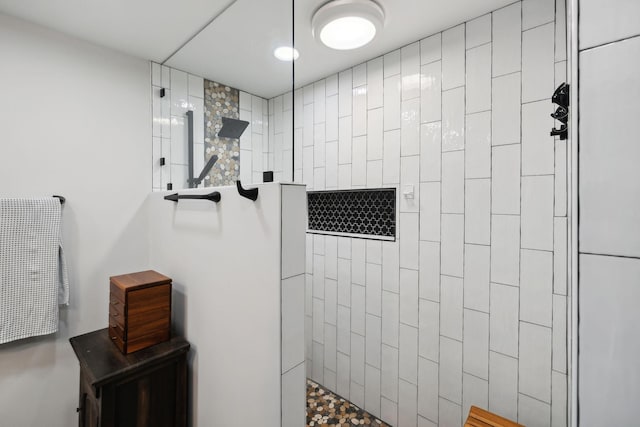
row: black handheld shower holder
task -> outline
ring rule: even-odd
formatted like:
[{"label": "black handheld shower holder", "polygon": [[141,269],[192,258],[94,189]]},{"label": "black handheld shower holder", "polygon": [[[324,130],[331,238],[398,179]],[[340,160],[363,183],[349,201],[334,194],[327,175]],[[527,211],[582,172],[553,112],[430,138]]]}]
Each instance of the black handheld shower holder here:
[{"label": "black handheld shower holder", "polygon": [[552,118],[562,123],[559,129],[553,127],[550,133],[551,136],[559,136],[561,140],[566,140],[568,136],[569,103],[570,101],[570,89],[568,83],[562,83],[554,92],[551,99],[554,104],[559,105],[555,112],[551,114]]}]

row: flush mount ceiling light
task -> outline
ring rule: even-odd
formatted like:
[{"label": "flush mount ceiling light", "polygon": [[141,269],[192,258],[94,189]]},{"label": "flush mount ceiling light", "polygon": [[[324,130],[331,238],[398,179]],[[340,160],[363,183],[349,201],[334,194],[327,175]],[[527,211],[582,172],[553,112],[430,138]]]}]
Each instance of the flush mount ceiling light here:
[{"label": "flush mount ceiling light", "polygon": [[384,11],[377,3],[371,0],[333,0],[321,6],[314,14],[312,20],[312,31],[315,38],[330,48],[338,50],[347,50],[359,48],[371,42],[384,25]]},{"label": "flush mount ceiling light", "polygon": [[292,47],[288,46],[282,46],[275,49],[273,53],[276,58],[280,60],[289,62],[297,60],[299,58],[299,54],[298,50]]}]

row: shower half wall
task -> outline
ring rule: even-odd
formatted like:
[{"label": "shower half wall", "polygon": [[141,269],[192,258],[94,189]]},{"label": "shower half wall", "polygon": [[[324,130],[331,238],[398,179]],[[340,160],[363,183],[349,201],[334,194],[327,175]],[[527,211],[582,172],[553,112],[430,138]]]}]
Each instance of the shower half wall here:
[{"label": "shower half wall", "polygon": [[183,190],[180,194],[205,194],[214,189],[221,194],[219,204],[205,200],[181,200],[177,203],[165,200],[160,192],[151,193],[146,200],[150,241],[149,267],[173,278],[173,327],[192,344],[189,355],[190,377],[190,420],[193,427],[232,426],[298,427],[304,425],[305,407],[304,304],[304,232],[306,225],[306,195],[303,185],[270,183],[258,185],[258,197],[255,202],[242,196],[231,186]]}]

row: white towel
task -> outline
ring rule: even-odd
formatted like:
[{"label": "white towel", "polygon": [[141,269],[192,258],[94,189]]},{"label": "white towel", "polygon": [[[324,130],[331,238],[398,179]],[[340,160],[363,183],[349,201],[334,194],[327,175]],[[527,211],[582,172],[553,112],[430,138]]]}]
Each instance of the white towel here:
[{"label": "white towel", "polygon": [[58,329],[58,304],[68,304],[68,284],[66,267],[61,245],[61,207],[58,198],[12,198],[0,199],[0,344],[28,337],[55,333]]},{"label": "white towel", "polygon": [[58,260],[58,304],[63,305],[69,305],[69,288],[68,271],[61,238],[61,232],[60,235],[59,243]]}]

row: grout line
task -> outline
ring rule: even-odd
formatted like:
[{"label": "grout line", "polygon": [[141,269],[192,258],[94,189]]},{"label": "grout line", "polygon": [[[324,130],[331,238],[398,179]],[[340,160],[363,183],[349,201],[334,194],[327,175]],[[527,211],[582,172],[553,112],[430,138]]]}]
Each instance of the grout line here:
[{"label": "grout line", "polygon": [[[491,243],[493,243],[493,216],[492,212],[493,208],[493,182],[494,178],[493,173],[493,127],[494,123],[493,102],[494,102],[493,95],[494,91],[493,84],[493,56],[495,50],[493,44],[493,12],[490,19],[491,50],[490,73],[490,92],[489,94],[491,107],[489,133],[490,131],[489,152],[489,167],[490,183],[489,218],[490,216],[489,233],[490,243],[488,268],[489,272],[489,280],[487,284],[488,310],[488,327],[487,360],[487,388],[489,388],[489,381],[491,377],[491,325],[492,321],[491,310],[491,292],[492,258]],[[491,406],[491,395],[488,390],[487,400],[488,410]]]},{"label": "grout line", "polygon": [[495,79],[508,76],[512,76],[516,74],[520,74],[521,72],[521,70],[517,70],[519,71],[515,71],[502,74],[493,76],[492,74],[492,80]]},{"label": "grout line", "polygon": [[[555,1],[554,3],[554,19],[550,21],[545,22],[525,29],[523,27],[522,31],[523,33],[551,24],[556,24],[555,23]],[[554,41],[554,50],[555,48],[555,39]],[[555,49],[554,51],[554,60],[555,58]],[[554,32],[554,40],[555,38],[555,31]],[[554,29],[555,29],[555,25],[554,25]]]},{"label": "grout line", "polygon": [[[482,44],[471,46],[473,47],[467,47],[465,48],[465,52],[489,45],[493,45],[493,41],[491,39],[490,41],[482,43]],[[465,45],[466,43],[466,37],[465,39]],[[465,22],[468,23],[469,21]],[[466,69],[465,72],[466,74]]]},{"label": "grout line", "polygon": [[472,311],[472,312],[489,315],[491,313],[487,312],[473,308],[464,306],[463,309],[464,310]]},{"label": "grout line", "polygon": [[580,251],[579,250],[578,255],[583,255],[600,256],[618,258],[637,260],[640,260],[640,257],[623,255],[608,254],[602,253],[590,252]]},{"label": "grout line", "polygon": [[544,325],[532,322],[531,321],[519,320],[520,323],[524,323],[529,325],[541,327],[551,330],[553,328],[550,326]]},{"label": "grout line", "polygon": [[449,399],[445,397],[439,395],[438,398],[446,401],[457,406],[461,407],[462,405],[462,403],[456,403],[456,402]]},{"label": "grout line", "polygon": [[444,133],[442,124],[444,123],[442,87],[442,82],[443,70],[442,61],[443,57],[442,52],[442,41],[443,37],[441,35],[440,40],[440,50],[441,54],[440,59],[440,119],[441,123],[440,130],[440,197],[439,228],[440,236],[440,243],[438,246],[438,261],[439,265],[437,278],[438,282],[438,332],[437,336],[438,356],[438,388],[437,392],[438,400],[436,411],[439,419],[440,415],[440,406],[439,402],[440,396],[440,362],[442,359],[442,349],[440,332],[442,323],[442,304],[439,302],[442,301],[442,251],[442,244],[443,236],[442,229],[443,217],[442,213],[443,199],[443,192],[444,186],[442,185],[443,179],[443,155]]},{"label": "grout line", "polygon": [[492,147],[493,148],[505,147],[510,146],[521,145],[521,143],[519,142],[514,142],[516,143],[498,144],[493,144]]},{"label": "grout line", "polygon": [[[448,88],[449,89],[441,89],[442,93],[447,92],[453,91],[455,90],[462,89],[466,87],[466,84],[461,84],[463,85],[460,85]],[[464,112],[464,109],[463,110]]]},{"label": "grout line", "polygon": [[[543,101],[551,102],[551,98],[544,98],[540,99],[536,99],[528,101],[525,101],[520,104],[525,105],[536,103],[545,102]],[[554,143],[557,139],[558,142],[560,140],[554,137]]]},{"label": "grout line", "polygon": [[509,358],[517,361],[520,358],[517,356],[510,355],[494,350],[493,351],[490,347],[489,352],[491,353],[495,353],[500,355],[504,357],[508,357]]},{"label": "grout line", "polygon": [[488,378],[483,378],[479,376],[469,372],[463,370],[463,374],[465,374],[480,380],[487,382],[487,386],[489,381]]},{"label": "grout line", "polygon": [[[465,115],[468,116],[475,115],[479,115],[483,113],[490,113],[492,112],[492,108],[488,108],[490,109],[479,110],[475,111],[465,112]],[[491,82],[490,85],[491,87]],[[491,95],[490,96],[491,98]]]},{"label": "grout line", "polygon": [[636,34],[631,36],[630,36],[599,44],[589,47],[583,49],[579,49],[579,53],[587,52],[592,50],[595,49],[606,47],[640,37],[640,34]]},{"label": "grout line", "polygon": [[551,403],[549,402],[545,402],[545,401],[534,397],[525,393],[518,391],[518,394],[521,395],[525,396],[531,399],[532,399],[549,406],[550,407],[551,407]]},{"label": "grout line", "polygon": [[[555,177],[555,173],[547,174],[527,174],[521,173],[521,177],[525,178],[532,177]],[[555,211],[555,200],[554,202],[554,213]],[[555,179],[554,181],[554,190],[555,188]]]},{"label": "grout line", "polygon": [[[518,288],[517,339],[518,343],[517,350],[518,355],[517,360],[517,383],[516,408],[517,420],[520,420],[519,406],[520,400],[520,355],[521,337],[520,330],[521,326],[519,321],[522,312],[521,301],[521,293],[519,288],[521,276],[522,262],[522,253],[521,249],[522,241],[522,181],[523,159],[522,145],[519,149],[520,160],[519,169],[519,217],[518,226],[519,230],[518,255]],[[519,101],[520,107],[520,114],[519,118],[520,122],[520,144],[523,138],[522,129],[522,120],[523,82],[522,75],[524,54],[522,47],[524,44],[524,33],[522,30],[522,25],[524,14],[523,8],[521,2],[520,31],[520,77],[519,75],[520,85]]]}]

